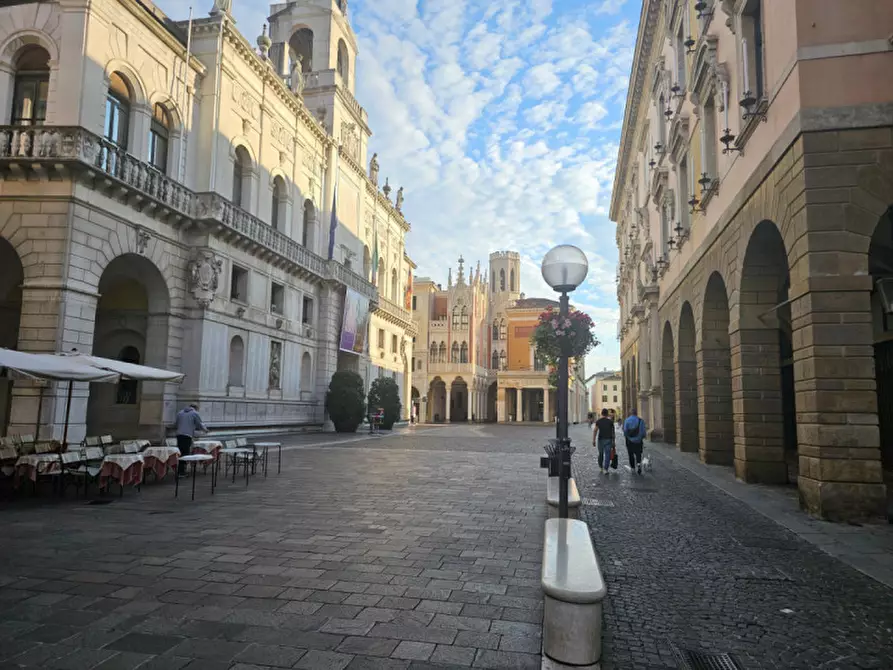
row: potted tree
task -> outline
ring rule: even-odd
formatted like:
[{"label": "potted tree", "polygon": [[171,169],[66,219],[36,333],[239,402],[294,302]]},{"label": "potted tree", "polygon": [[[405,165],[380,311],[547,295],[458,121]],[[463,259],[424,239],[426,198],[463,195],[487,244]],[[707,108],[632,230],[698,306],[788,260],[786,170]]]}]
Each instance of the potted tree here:
[{"label": "potted tree", "polygon": [[365,410],[365,402],[364,383],[362,378],[358,373],[344,370],[336,372],[332,377],[326,398],[326,408],[337,432],[342,433],[354,433],[363,421]]},{"label": "potted tree", "polygon": [[391,378],[383,377],[374,380],[370,388],[368,399],[370,412],[375,412],[380,408],[384,410],[384,414],[381,424],[381,428],[391,430],[395,422],[399,419],[402,406],[399,395],[399,389],[396,381]]}]

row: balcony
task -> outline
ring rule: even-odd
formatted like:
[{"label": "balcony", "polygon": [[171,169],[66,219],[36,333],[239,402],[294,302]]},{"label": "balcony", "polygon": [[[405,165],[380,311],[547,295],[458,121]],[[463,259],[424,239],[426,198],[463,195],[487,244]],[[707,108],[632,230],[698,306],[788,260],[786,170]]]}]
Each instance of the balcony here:
[{"label": "balcony", "polygon": [[408,335],[413,336],[417,334],[417,327],[412,318],[411,312],[405,309],[397,303],[385,297],[380,295],[378,301],[377,309],[375,313],[380,317],[404,329]]},{"label": "balcony", "polygon": [[317,281],[328,280],[354,289],[374,303],[378,300],[377,290],[372,284],[337,262],[325,260],[255,216],[234,205],[218,193],[196,193],[113,144],[81,127],[41,126],[0,126],[0,170],[10,178],[64,178],[77,176],[88,185],[128,204],[144,214],[177,226],[186,223],[209,231],[226,242],[246,249],[255,256]]},{"label": "balcony", "polygon": [[304,95],[313,96],[317,91],[332,88],[336,88],[343,97],[346,105],[354,115],[357,120],[361,121],[364,125],[368,123],[367,113],[355,98],[343,81],[339,73],[334,69],[328,69],[308,72],[304,74]]}]

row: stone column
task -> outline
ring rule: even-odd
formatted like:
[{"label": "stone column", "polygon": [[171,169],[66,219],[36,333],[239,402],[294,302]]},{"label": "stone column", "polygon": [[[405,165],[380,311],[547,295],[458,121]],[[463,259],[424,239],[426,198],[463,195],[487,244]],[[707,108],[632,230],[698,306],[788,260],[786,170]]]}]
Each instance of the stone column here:
[{"label": "stone column", "polygon": [[543,408],[544,406],[543,419],[544,423],[549,423],[551,420],[550,393],[549,387],[548,386],[543,389],[544,393],[544,401]]},{"label": "stone column", "polygon": [[649,406],[651,412],[650,435],[652,440],[663,440],[665,433],[663,418],[663,395],[662,391],[663,381],[660,342],[660,325],[657,304],[651,303],[649,335],[649,343],[651,367],[651,382]]},{"label": "stone column", "polygon": [[476,391],[469,390],[467,400],[467,420],[470,422],[474,413],[474,402],[476,395]]},{"label": "stone column", "polygon": [[451,419],[451,404],[452,396],[450,387],[447,386],[445,394],[445,422],[449,423]]},{"label": "stone column", "polygon": [[341,290],[336,284],[324,282],[316,298],[317,306],[316,324],[317,336],[316,383],[316,398],[318,403],[317,420],[325,420],[324,430],[334,429],[324,412],[324,402],[330,381],[338,366],[338,339],[343,307],[343,296]]},{"label": "stone column", "polygon": [[[855,273],[847,276],[814,276],[791,287],[794,356],[799,466],[798,484],[801,504],[811,513],[827,519],[839,521],[886,515],[886,495],[881,464],[870,297],[872,277]],[[835,251],[832,265],[846,264],[845,254]],[[819,263],[818,258],[801,262]]]},{"label": "stone column", "polygon": [[498,387],[497,392],[497,421],[500,423],[504,423],[508,420],[507,415],[507,409],[506,404],[507,400],[506,395],[506,389],[502,387]]}]

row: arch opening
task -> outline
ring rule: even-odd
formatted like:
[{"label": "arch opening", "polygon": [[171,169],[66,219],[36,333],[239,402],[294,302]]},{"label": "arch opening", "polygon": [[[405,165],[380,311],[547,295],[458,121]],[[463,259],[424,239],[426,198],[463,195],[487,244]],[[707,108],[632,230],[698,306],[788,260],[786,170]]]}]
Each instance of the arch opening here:
[{"label": "arch opening", "polygon": [[703,462],[713,464],[734,465],[734,424],[732,410],[731,352],[729,332],[729,307],[725,282],[717,271],[709,277],[705,292],[701,328],[701,347],[698,353],[698,366],[703,381],[699,384],[700,457]]},{"label": "arch opening", "polygon": [[692,307],[689,302],[685,302],[681,310],[678,337],[678,348],[676,364],[676,393],[678,438],[678,445],[681,451],[690,452],[698,451],[700,443],[699,428],[697,364],[695,351],[696,343],[695,326]]},{"label": "arch opening", "polygon": [[447,421],[447,402],[446,383],[439,377],[435,377],[431,382],[429,386],[428,401],[428,414],[427,421],[434,423],[442,423]]},{"label": "arch opening", "polygon": [[11,125],[42,125],[46,119],[50,72],[49,67],[50,54],[43,47],[30,43],[20,49],[14,60],[15,72],[11,118]]},{"label": "arch opening", "polygon": [[[22,303],[22,285],[24,281],[24,270],[18,254],[13,246],[5,238],[0,238],[0,347],[16,350],[18,346]],[[11,379],[5,376],[0,378],[0,432],[5,437],[9,425],[13,383]]]},{"label": "arch opening", "polygon": [[468,385],[461,377],[457,377],[452,383],[450,389],[450,404],[449,421],[453,423],[460,422],[466,422],[469,420],[468,407],[468,402],[469,392]]},{"label": "arch opening", "polygon": [[[670,444],[676,444],[677,440],[676,415],[676,392],[674,363],[675,357],[674,337],[670,323],[666,321],[663,332],[661,357],[662,412],[664,431],[664,440]],[[624,381],[624,389],[629,385]],[[628,407],[624,407],[624,412],[628,411]]]},{"label": "arch opening", "polygon": [[882,468],[886,472],[885,481],[893,481],[893,309],[893,226],[893,205],[879,220],[869,246],[869,271],[872,277],[874,288],[871,298],[876,385]]}]

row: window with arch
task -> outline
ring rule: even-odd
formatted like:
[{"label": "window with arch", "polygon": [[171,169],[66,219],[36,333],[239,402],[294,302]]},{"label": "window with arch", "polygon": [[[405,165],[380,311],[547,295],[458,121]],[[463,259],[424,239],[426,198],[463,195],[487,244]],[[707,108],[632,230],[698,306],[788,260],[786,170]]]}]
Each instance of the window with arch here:
[{"label": "window with arch", "polygon": [[343,39],[339,39],[337,54],[337,70],[345,86],[349,87],[350,83],[350,62],[348,49]]},{"label": "window with arch", "polygon": [[292,65],[300,60],[300,72],[305,73],[312,72],[312,60],[314,36],[312,29],[304,27],[294,32],[289,40],[289,49]]},{"label": "window with arch", "polygon": [[664,112],[666,108],[666,100],[664,95],[662,92],[659,97],[657,111],[657,121],[658,135],[657,142],[662,145],[662,150],[666,152],[667,138],[666,126],[667,122]]},{"label": "window with arch", "polygon": [[104,132],[105,139],[120,149],[126,150],[128,145],[130,116],[132,103],[132,87],[120,73],[114,71],[110,77],[106,100],[106,114]]},{"label": "window with arch", "polygon": [[492,340],[496,342],[499,338],[499,327],[498,320],[494,320],[492,327]]},{"label": "window with arch", "polygon": [[499,274],[500,284],[500,290],[503,291],[506,289],[506,279],[505,270],[501,269]]},{"label": "window with arch", "polygon": [[501,318],[499,328],[499,340],[507,340],[507,326],[505,320]]},{"label": "window with arch", "polygon": [[452,311],[452,326],[455,328],[459,326],[460,322],[460,314],[458,306],[455,306]]},{"label": "window with arch", "polygon": [[469,322],[468,311],[467,307],[463,306],[461,310],[461,326],[467,327]]},{"label": "window with arch", "polygon": [[244,342],[241,336],[236,335],[231,339],[229,351],[229,366],[228,385],[232,387],[242,387],[244,384]]},{"label": "window with arch", "polygon": [[429,355],[429,363],[438,363],[437,355],[438,357],[438,349],[437,344],[432,342],[430,346]]},{"label": "window with arch", "polygon": [[312,367],[312,359],[309,352],[306,352],[302,355],[301,366],[300,391],[306,393],[311,392],[313,388]]},{"label": "window with arch", "polygon": [[156,103],[153,107],[153,116],[150,124],[149,139],[149,162],[158,170],[164,174],[167,172],[171,122],[170,115],[164,106]]},{"label": "window with arch", "polygon": [[491,291],[496,293],[497,287],[496,274],[495,269],[492,273]]},{"label": "window with arch", "polygon": [[280,227],[286,219],[287,189],[285,182],[281,176],[276,176],[273,181],[273,185],[271,199],[271,225],[273,229],[280,230]]},{"label": "window with arch", "polygon": [[[138,381],[134,379],[126,379],[122,378],[118,383],[116,393],[116,404],[123,405],[136,405],[138,401]],[[126,346],[120,352],[117,358],[120,361],[136,364],[140,364],[140,354],[136,347],[132,346]]]},{"label": "window with arch", "polygon": [[507,370],[507,355],[505,350],[502,350],[499,355],[499,369],[503,370]]},{"label": "window with arch", "polygon": [[491,368],[495,370],[499,369],[499,352],[493,351],[491,359]]},{"label": "window with arch", "polygon": [[510,282],[509,287],[511,291],[515,291],[515,272],[513,268],[510,272]]},{"label": "window with arch", "polygon": [[236,206],[247,210],[249,204],[250,190],[251,158],[247,151],[242,145],[235,149],[233,160],[232,191],[232,202]]},{"label": "window with arch", "polygon": [[20,50],[15,60],[15,75],[11,121],[11,125],[40,125],[45,122],[48,95],[49,75],[49,54],[45,49],[37,45],[27,45]]},{"label": "window with arch", "polygon": [[468,359],[468,352],[469,354],[468,346],[466,342],[462,342],[460,349],[460,357],[459,362],[464,364],[469,362]]},{"label": "window with arch", "polygon": [[311,227],[315,219],[315,206],[311,200],[307,199],[304,203],[301,244],[305,247],[309,247],[310,237],[310,233]]},{"label": "window with arch", "polygon": [[445,343],[441,342],[439,347],[438,362],[445,363],[447,360],[447,351]]},{"label": "window with arch", "polygon": [[458,342],[453,342],[451,349],[451,363],[459,363],[459,352],[460,350]]},{"label": "window with arch", "polygon": [[396,302],[398,299],[398,277],[396,268],[393,268],[391,274],[391,299]]}]

